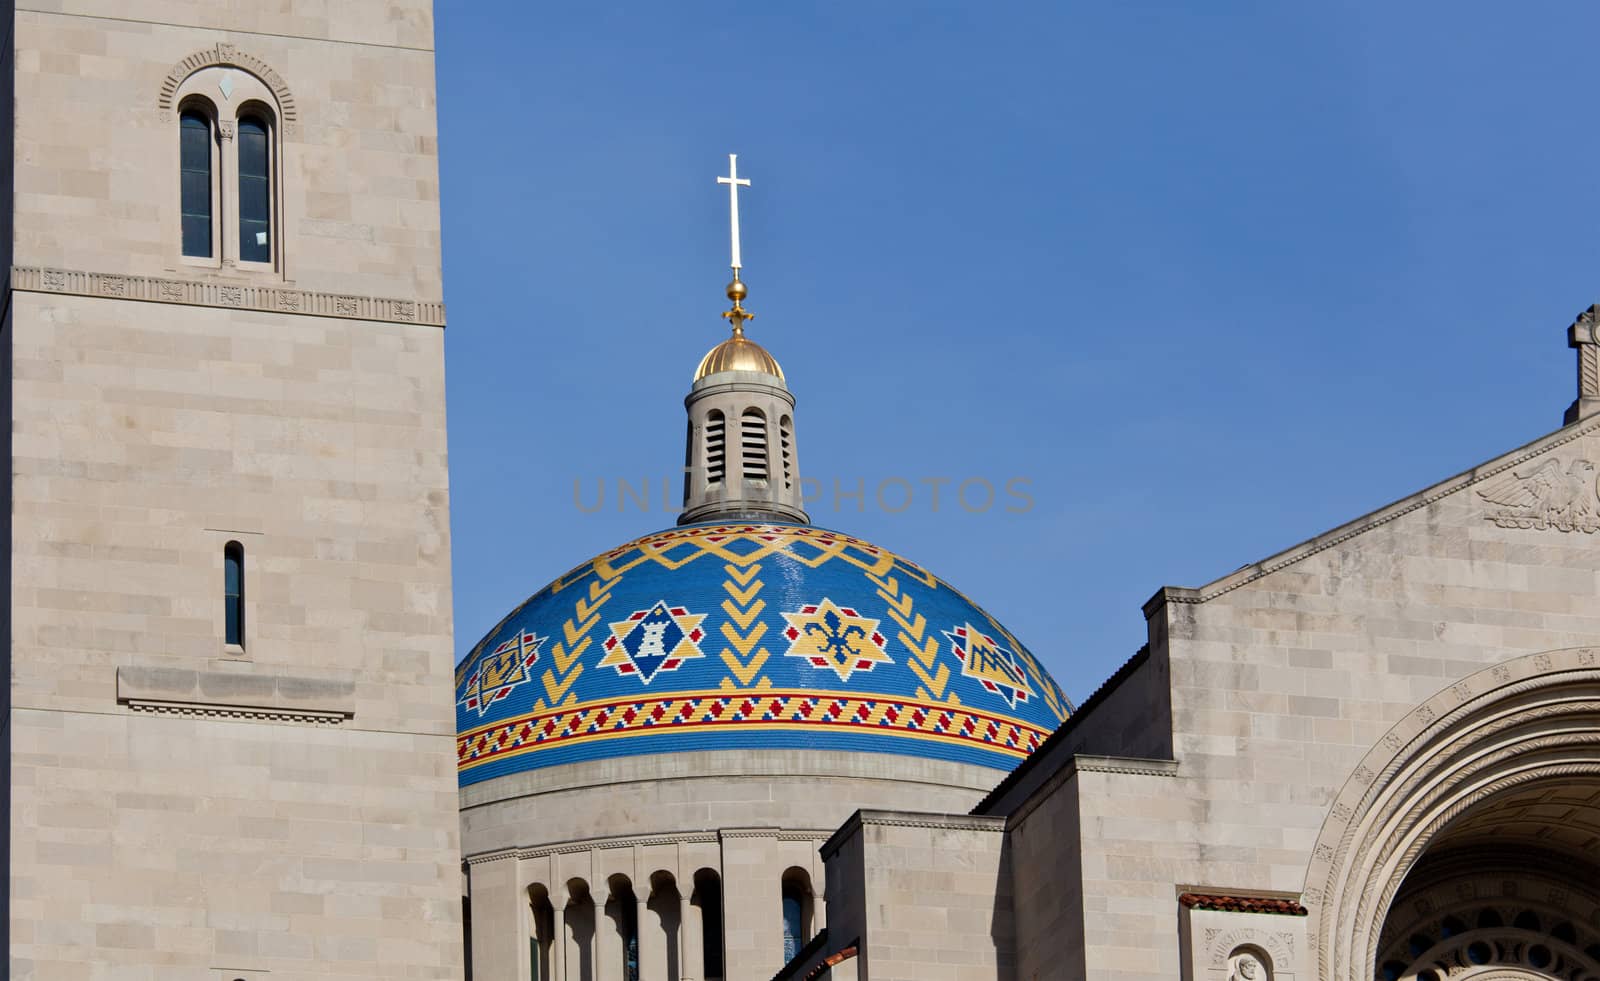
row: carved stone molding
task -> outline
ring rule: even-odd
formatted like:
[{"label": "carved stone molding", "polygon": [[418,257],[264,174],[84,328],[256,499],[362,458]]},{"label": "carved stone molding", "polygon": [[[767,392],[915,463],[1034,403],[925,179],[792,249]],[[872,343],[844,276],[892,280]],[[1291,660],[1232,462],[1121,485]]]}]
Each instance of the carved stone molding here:
[{"label": "carved stone molding", "polygon": [[131,699],[124,701],[130,711],[190,718],[209,718],[325,725],[339,725],[349,717],[342,713],[277,709],[261,709],[238,707],[225,707],[201,703],[170,702]]},{"label": "carved stone molding", "polygon": [[11,270],[11,288],[18,291],[43,292],[187,305],[445,327],[445,305],[440,303],[317,292],[274,286],[263,286],[100,273],[86,271],[14,266]]},{"label": "carved stone molding", "polygon": [[327,725],[337,725],[354,716],[354,681],[285,675],[243,663],[230,671],[130,666],[118,666],[116,674],[116,700],[134,712],[197,718],[233,719]]},{"label": "carved stone molding", "polygon": [[1171,760],[1167,760],[1075,754],[1071,762],[1072,769],[1078,772],[1091,772],[1174,777],[1178,776],[1178,762]]},{"label": "carved stone molding", "polygon": [[[681,833],[670,833],[570,840],[542,845],[505,848],[466,857],[467,864],[477,864],[508,857],[532,859],[555,855],[630,848],[635,846],[664,845],[687,843],[715,843],[720,839],[717,831],[696,831]],[[806,840],[810,840],[811,832],[801,832],[807,835]]]},{"label": "carved stone molding", "polygon": [[170,117],[175,96],[185,79],[196,72],[211,67],[236,67],[257,77],[271,89],[277,101],[284,134],[287,139],[299,138],[299,120],[294,96],[282,76],[263,60],[228,43],[219,43],[194,53],[179,62],[168,72],[161,85],[157,104],[165,119]]}]

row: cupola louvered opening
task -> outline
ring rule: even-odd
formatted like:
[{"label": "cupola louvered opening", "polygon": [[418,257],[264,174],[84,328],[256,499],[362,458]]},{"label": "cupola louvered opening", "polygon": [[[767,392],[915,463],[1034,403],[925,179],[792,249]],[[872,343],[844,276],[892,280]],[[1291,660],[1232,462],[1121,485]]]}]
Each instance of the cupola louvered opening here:
[{"label": "cupola louvered opening", "polygon": [[683,500],[687,507],[692,491],[692,476],[694,464],[695,436],[694,426],[692,418],[686,422],[687,428],[685,443],[685,456],[683,474]]},{"label": "cupola louvered opening", "polygon": [[746,483],[761,487],[766,487],[769,479],[768,444],[765,418],[760,410],[752,407],[743,411],[741,418],[742,475]]},{"label": "cupola louvered opening", "polygon": [[724,482],[726,470],[725,421],[723,413],[718,410],[713,410],[708,414],[705,430],[705,458],[706,480],[709,487],[721,486]]},{"label": "cupola louvered opening", "polygon": [[789,416],[785,415],[780,418],[780,443],[783,484],[785,489],[791,489],[793,480],[793,448],[792,421]]}]

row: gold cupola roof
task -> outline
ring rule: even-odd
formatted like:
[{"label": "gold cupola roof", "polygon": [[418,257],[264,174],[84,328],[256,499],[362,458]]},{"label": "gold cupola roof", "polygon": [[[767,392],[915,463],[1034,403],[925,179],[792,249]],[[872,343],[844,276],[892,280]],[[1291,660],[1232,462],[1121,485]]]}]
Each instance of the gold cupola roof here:
[{"label": "gold cupola roof", "polygon": [[694,375],[695,382],[717,372],[730,371],[749,371],[762,372],[783,379],[784,375],[780,365],[765,348],[743,336],[741,332],[716,345],[702,359]]},{"label": "gold cupola roof", "polygon": [[748,294],[735,269],[734,277],[727,287],[727,295],[733,303],[733,308],[722,315],[732,322],[733,335],[712,348],[702,359],[695,373],[694,380],[698,381],[714,373],[726,371],[752,371],[765,373],[783,380],[784,374],[776,359],[763,347],[745,336],[743,323],[754,316],[743,309],[742,301]]}]

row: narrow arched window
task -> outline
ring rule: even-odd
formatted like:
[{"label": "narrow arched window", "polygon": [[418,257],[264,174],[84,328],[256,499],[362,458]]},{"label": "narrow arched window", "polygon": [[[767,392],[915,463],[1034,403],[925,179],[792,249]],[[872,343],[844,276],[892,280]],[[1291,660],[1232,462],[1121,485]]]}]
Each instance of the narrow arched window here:
[{"label": "narrow arched window", "polygon": [[272,237],[271,218],[272,204],[271,159],[268,125],[259,116],[243,116],[238,123],[238,145],[240,261],[269,263],[272,258]]},{"label": "narrow arched window", "polygon": [[244,596],[245,582],[244,551],[241,544],[235,541],[227,543],[224,549],[224,566],[225,642],[229,645],[244,647]]},{"label": "narrow arched window", "polygon": [[803,869],[792,867],[783,874],[781,881],[781,899],[783,947],[786,961],[792,960],[810,938],[812,892],[809,875]]},{"label": "narrow arched window", "polygon": [[183,112],[180,118],[180,204],[182,252],[184,256],[209,258],[214,255],[213,238],[213,139],[210,119],[205,113],[191,109]]},{"label": "narrow arched window", "polygon": [[759,409],[749,407],[741,415],[740,423],[743,479],[747,483],[765,487],[769,477],[766,419]]},{"label": "narrow arched window", "polygon": [[706,481],[709,486],[719,486],[724,482],[726,471],[726,447],[725,418],[720,410],[713,410],[708,414],[705,431],[705,459]]}]

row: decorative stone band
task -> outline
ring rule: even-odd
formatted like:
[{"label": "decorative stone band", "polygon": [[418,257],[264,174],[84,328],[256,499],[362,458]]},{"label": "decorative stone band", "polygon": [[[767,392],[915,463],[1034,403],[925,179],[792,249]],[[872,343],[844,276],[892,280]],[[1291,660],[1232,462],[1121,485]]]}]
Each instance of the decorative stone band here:
[{"label": "decorative stone band", "polygon": [[717,842],[739,837],[764,837],[783,841],[824,842],[832,833],[831,829],[765,829],[726,829],[582,839],[533,846],[511,847],[465,856],[466,864],[473,865],[502,860],[534,859],[557,855],[627,851],[637,847]]},{"label": "decorative stone band", "polygon": [[117,701],[133,711],[196,717],[248,719],[268,721],[335,725],[355,716],[354,681],[292,676],[257,671],[253,665],[242,665],[236,670],[195,670],[176,668],[120,666],[117,670]]},{"label": "decorative stone band", "polygon": [[445,311],[442,303],[317,292],[290,288],[125,275],[47,268],[13,266],[11,270],[11,289],[19,291],[54,293],[268,312],[444,327]]},{"label": "decorative stone band", "polygon": [[1291,899],[1253,896],[1238,896],[1218,894],[1205,894],[1185,892],[1179,896],[1179,903],[1186,908],[1219,911],[1295,916],[1303,917],[1309,915],[1306,907]]},{"label": "decorative stone band", "polygon": [[224,707],[191,703],[180,703],[129,699],[125,703],[131,711],[171,715],[192,718],[220,718],[259,721],[337,725],[349,718],[345,714],[308,711],[237,708]]}]

